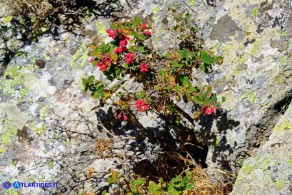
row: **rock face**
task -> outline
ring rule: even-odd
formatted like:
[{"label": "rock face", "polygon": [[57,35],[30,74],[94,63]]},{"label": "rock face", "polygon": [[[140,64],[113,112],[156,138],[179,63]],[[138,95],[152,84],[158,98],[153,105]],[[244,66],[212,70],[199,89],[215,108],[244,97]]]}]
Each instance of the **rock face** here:
[{"label": "rock face", "polygon": [[232,194],[263,194],[267,193],[272,194],[292,194],[292,125],[292,104],[290,104],[289,108],[281,118],[273,129],[270,137],[268,141],[258,150],[256,155],[245,160],[245,161],[239,173],[235,184],[233,190]]},{"label": "rock face", "polygon": [[[201,118],[194,128],[195,133],[207,149],[205,159],[209,169],[216,168],[236,173],[242,165],[232,194],[264,194],[268,192],[272,194],[288,194],[291,190],[292,173],[291,168],[291,130],[292,106],[286,111],[292,98],[292,59],[291,54],[292,46],[292,23],[291,5],[290,1],[258,0],[238,0],[212,1],[212,7],[204,0],[177,1],[144,0],[133,4],[132,15],[137,14],[152,18],[154,23],[153,38],[155,49],[162,52],[168,49],[178,48],[179,44],[175,35],[165,30],[162,21],[168,21],[168,26],[175,25],[168,8],[183,12],[188,10],[198,27],[199,33],[204,40],[204,48],[224,57],[224,64],[213,67],[212,73],[194,72],[194,84],[202,85],[207,83],[214,86],[214,91],[227,98],[223,106],[224,112],[209,117]],[[18,56],[10,63],[1,79],[0,90],[0,181],[12,181],[17,180],[22,182],[45,181],[59,181],[61,188],[53,189],[54,193],[75,194],[83,191],[90,192],[92,188],[95,192],[107,185],[106,180],[111,171],[135,157],[131,147],[138,139],[115,137],[108,136],[114,131],[118,134],[122,131],[139,137],[138,129],[119,122],[115,119],[115,111],[109,108],[98,112],[92,109],[100,102],[82,94],[81,79],[87,75],[93,75],[102,80],[106,79],[101,72],[89,64],[87,55],[89,38],[76,37],[66,33],[59,42],[44,36],[39,42],[23,48],[26,55]],[[110,20],[99,20],[87,25],[85,30],[86,34],[104,34]],[[163,131],[163,122],[155,116],[147,116],[139,115],[139,119],[143,126]],[[159,151],[159,145],[146,143],[146,152],[138,158],[154,158]],[[192,105],[179,101],[179,106],[191,115]],[[40,189],[29,189],[23,189],[23,194],[42,193]],[[88,180],[88,168],[93,168],[96,172],[91,181]],[[0,193],[14,191],[0,188]],[[106,129],[112,125],[115,129]],[[104,126],[99,121],[105,122]]]}]

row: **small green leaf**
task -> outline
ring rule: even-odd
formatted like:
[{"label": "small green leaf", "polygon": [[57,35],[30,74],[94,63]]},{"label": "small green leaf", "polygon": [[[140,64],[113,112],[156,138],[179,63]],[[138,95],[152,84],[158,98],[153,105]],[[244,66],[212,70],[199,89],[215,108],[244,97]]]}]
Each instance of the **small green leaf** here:
[{"label": "small green leaf", "polygon": [[212,58],[207,52],[202,50],[201,52],[200,50],[200,59],[202,59],[204,63],[209,65],[212,64],[213,59]]},{"label": "small green leaf", "polygon": [[143,99],[145,97],[146,93],[143,89],[142,91],[141,91],[137,94],[136,95],[137,99]]},{"label": "small green leaf", "polygon": [[164,76],[165,75],[165,71],[164,70],[160,70],[159,72],[160,76]]},{"label": "small green leaf", "polygon": [[222,97],[222,102],[225,102],[226,100],[226,99],[223,95]]},{"label": "small green leaf", "polygon": [[136,186],[138,186],[142,185],[146,183],[146,178],[139,178],[141,179],[133,180],[132,184]]},{"label": "small green leaf", "polygon": [[119,174],[121,174],[117,171],[113,171],[112,174],[112,176],[108,177],[107,180],[108,183],[118,183],[120,181]]},{"label": "small green leaf", "polygon": [[149,184],[149,192],[155,195],[158,194],[159,194],[160,190],[160,186],[154,182],[152,181],[150,181]]},{"label": "small green leaf", "polygon": [[199,104],[203,103],[203,98],[200,96],[193,96],[193,98],[194,102]]},{"label": "small green leaf", "polygon": [[111,55],[111,58],[115,63],[118,59],[118,55],[114,53]]},{"label": "small green leaf", "polygon": [[132,36],[137,37],[138,33],[135,31],[133,31],[129,34]]},{"label": "small green leaf", "polygon": [[187,60],[189,57],[189,50],[185,49],[183,52],[183,58],[184,56]]},{"label": "small green leaf", "polygon": [[129,51],[133,53],[134,52],[136,51],[136,48],[132,46],[129,48]]},{"label": "small green leaf", "polygon": [[144,47],[143,46],[139,46],[139,50],[140,52],[144,52]]},{"label": "small green leaf", "polygon": [[185,86],[188,82],[188,78],[189,80],[188,76],[184,76],[181,78],[182,86]]}]

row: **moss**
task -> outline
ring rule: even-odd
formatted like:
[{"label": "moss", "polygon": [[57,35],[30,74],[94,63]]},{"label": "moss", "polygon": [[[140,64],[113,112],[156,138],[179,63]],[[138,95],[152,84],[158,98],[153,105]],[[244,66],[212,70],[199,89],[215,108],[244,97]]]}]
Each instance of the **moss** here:
[{"label": "moss", "polygon": [[86,60],[87,62],[89,49],[87,46],[85,42],[83,42],[79,50],[77,50],[77,51],[72,57],[72,61],[71,59],[70,66],[73,68],[78,68],[82,69],[85,66]]},{"label": "moss", "polygon": [[281,190],[282,190],[284,186],[284,182],[282,180],[276,179],[275,183],[274,181],[273,184],[275,186],[276,190],[280,191]]},{"label": "moss", "polygon": [[289,123],[288,119],[284,120],[280,125],[276,125],[273,130],[276,131],[291,130],[292,128],[292,124]]},{"label": "moss", "polygon": [[244,174],[250,174],[252,170],[252,166],[250,165],[243,165],[242,168],[241,168]]}]

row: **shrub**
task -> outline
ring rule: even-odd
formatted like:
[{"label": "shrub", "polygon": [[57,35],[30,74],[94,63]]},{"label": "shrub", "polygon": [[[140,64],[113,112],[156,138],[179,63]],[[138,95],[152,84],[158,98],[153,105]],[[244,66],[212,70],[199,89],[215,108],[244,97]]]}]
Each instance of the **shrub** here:
[{"label": "shrub", "polygon": [[[211,115],[221,106],[215,93],[213,93],[211,86],[203,86],[201,87],[192,85],[192,72],[193,68],[200,68],[207,73],[214,63],[222,63],[223,58],[214,56],[203,50],[199,50],[195,47],[178,49],[179,50],[166,52],[162,55],[158,54],[153,47],[151,40],[151,34],[154,33],[150,22],[145,23],[138,17],[131,21],[113,23],[107,31],[108,36],[111,40],[107,43],[99,39],[94,41],[90,46],[90,61],[92,65],[97,67],[106,77],[110,81],[118,80],[121,84],[112,87],[104,82],[96,80],[94,76],[90,76],[82,80],[85,92],[90,91],[92,97],[99,98],[104,100],[111,99],[112,105],[116,107],[119,111],[117,114],[118,119],[122,119],[121,115],[129,117],[133,116],[132,111],[135,108],[131,105],[136,104],[136,108],[139,112],[150,111],[165,115],[175,115],[179,118],[183,111],[175,103],[182,98],[193,103],[198,106],[193,118],[195,118],[202,114]],[[126,91],[122,84],[127,81],[127,74],[136,81],[143,84],[143,89],[137,93],[131,93]],[[119,97],[115,102],[113,99],[114,95]]]}]

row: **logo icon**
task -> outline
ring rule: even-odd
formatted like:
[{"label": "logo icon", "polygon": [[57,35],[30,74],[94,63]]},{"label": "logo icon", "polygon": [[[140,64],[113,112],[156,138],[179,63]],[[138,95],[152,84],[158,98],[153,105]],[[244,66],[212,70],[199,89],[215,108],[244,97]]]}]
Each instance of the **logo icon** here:
[{"label": "logo icon", "polygon": [[14,181],[12,185],[15,190],[19,190],[17,189],[21,188],[20,182],[16,181]]},{"label": "logo icon", "polygon": [[11,187],[11,183],[9,182],[5,182],[4,181],[3,186],[5,189],[9,189]]}]

